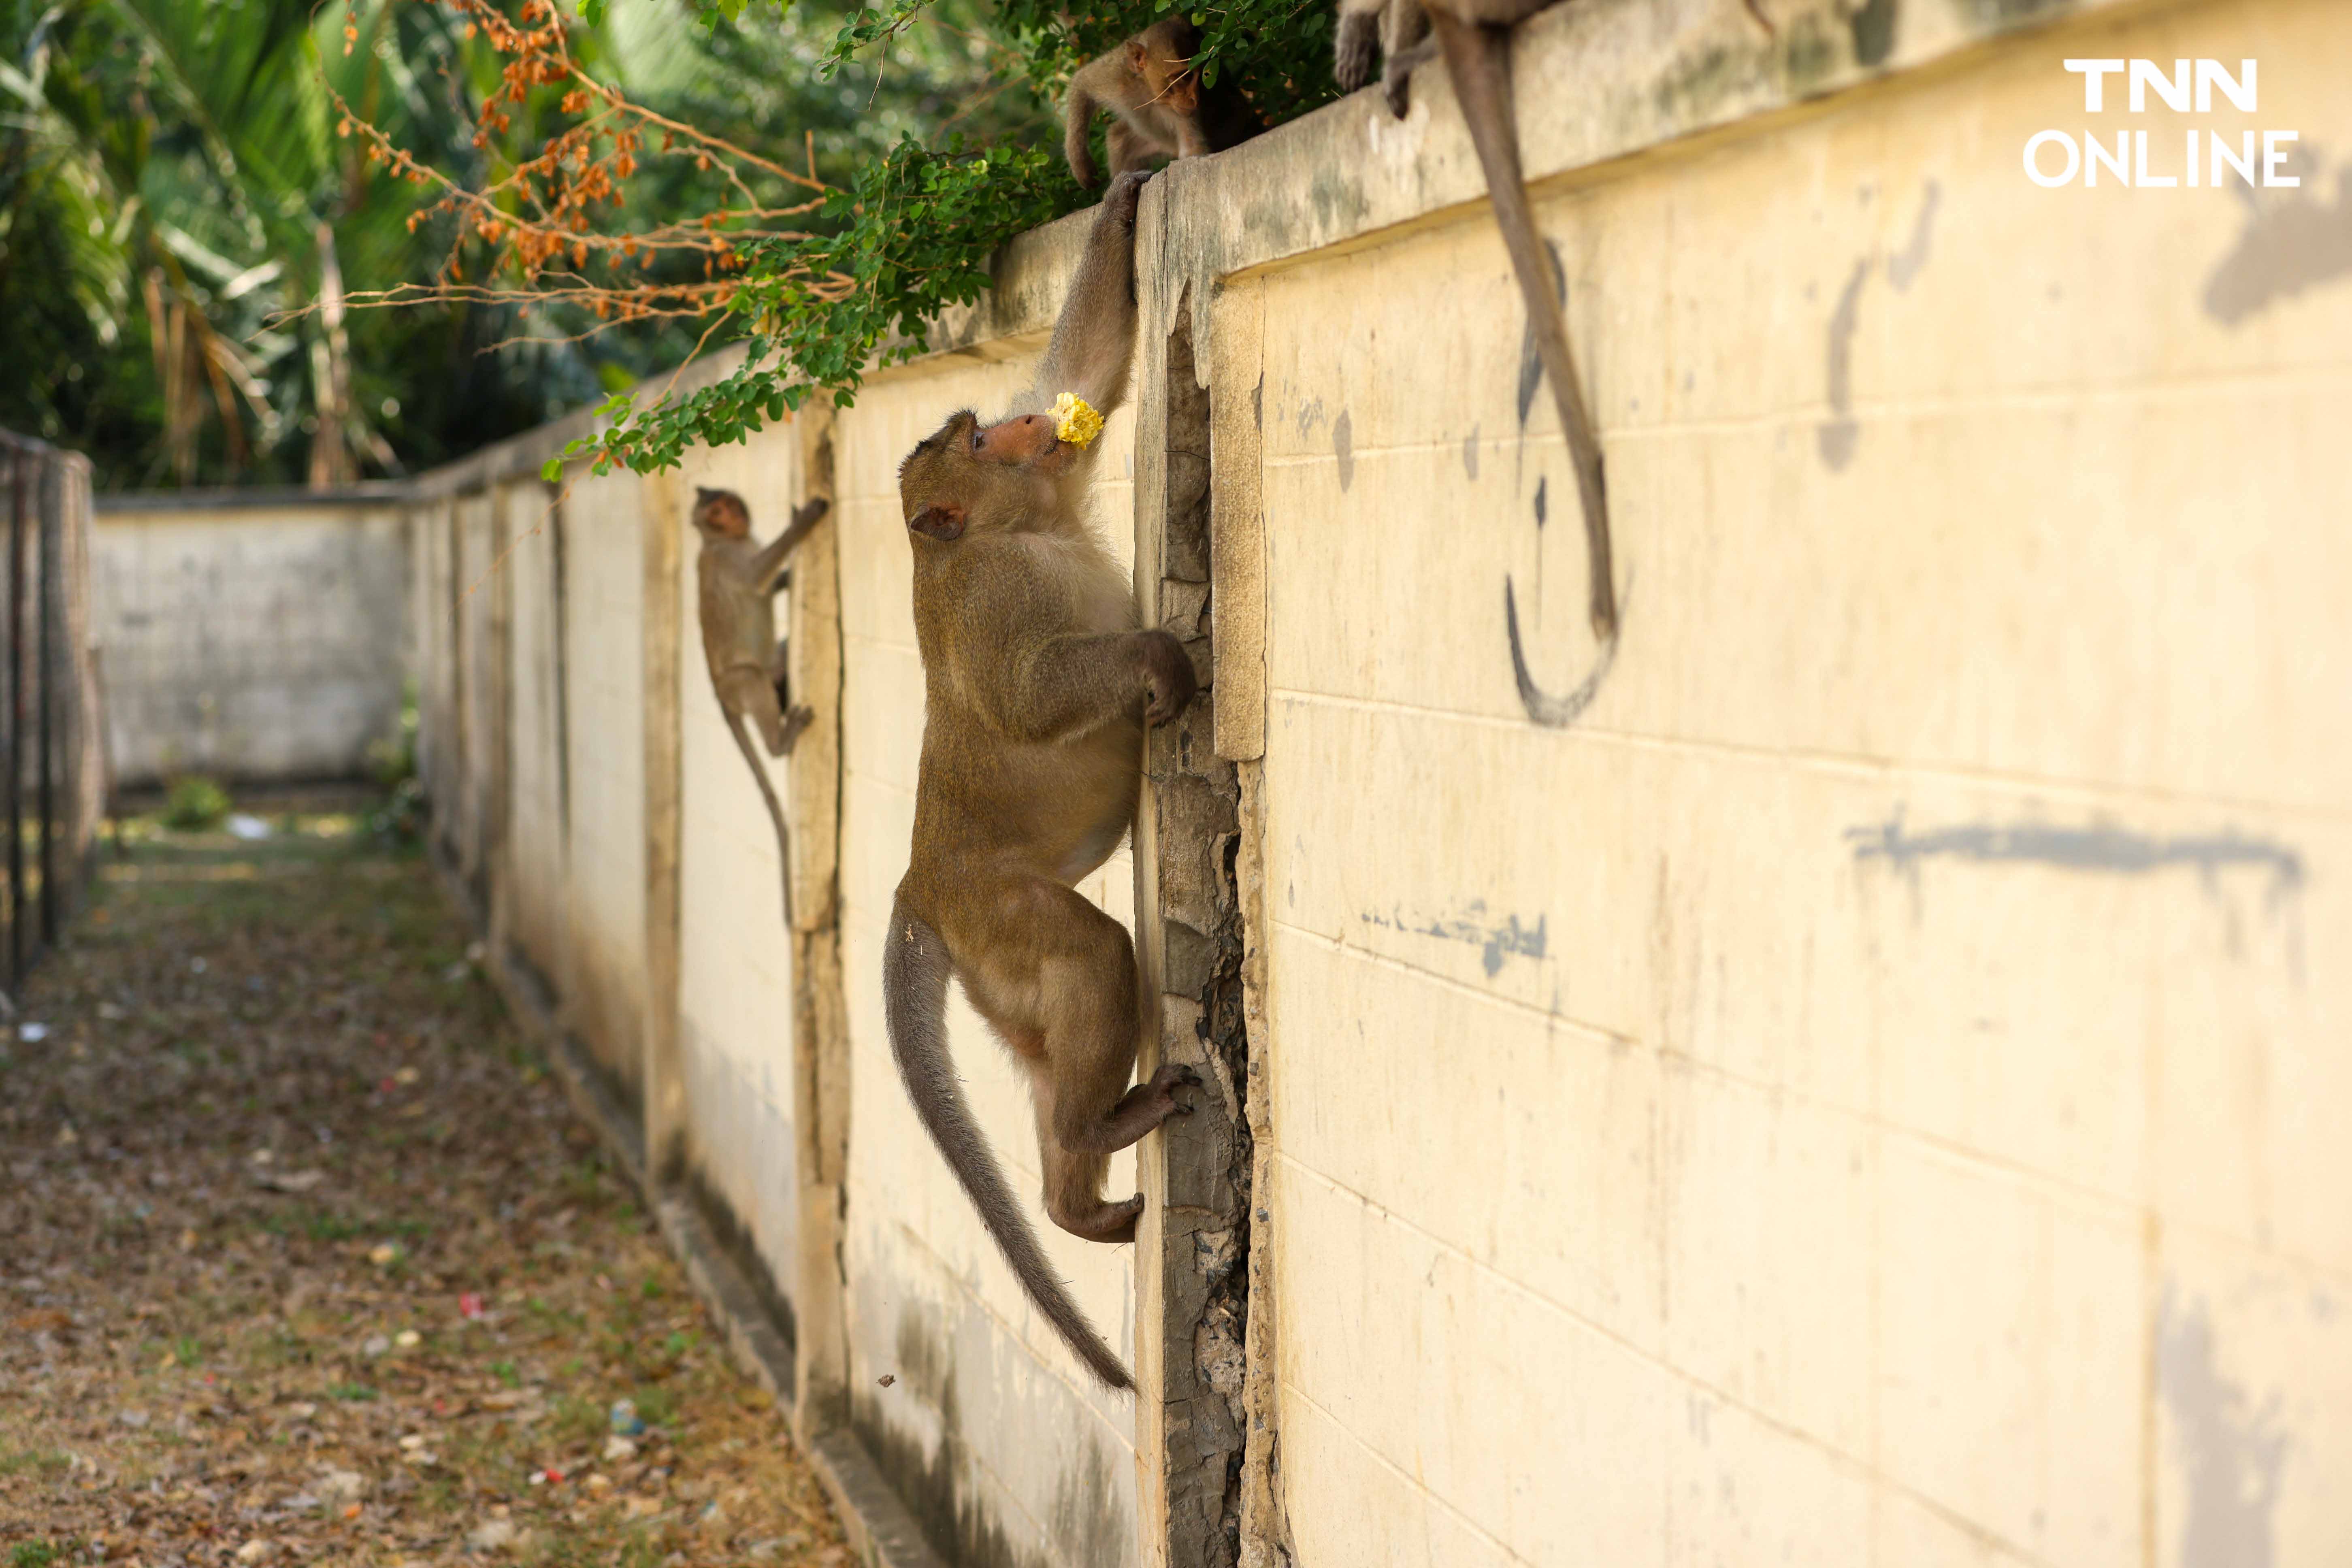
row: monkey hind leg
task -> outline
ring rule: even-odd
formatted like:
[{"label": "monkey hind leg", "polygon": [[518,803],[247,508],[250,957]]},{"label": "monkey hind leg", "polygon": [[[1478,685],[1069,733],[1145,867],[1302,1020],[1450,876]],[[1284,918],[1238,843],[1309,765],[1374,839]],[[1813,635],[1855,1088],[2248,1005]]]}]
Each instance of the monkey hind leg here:
[{"label": "monkey hind leg", "polygon": [[1032,1074],[1046,1215],[1057,1227],[1085,1239],[1109,1244],[1131,1242],[1145,1201],[1139,1193],[1118,1202],[1106,1201],[1101,1193],[1108,1164],[1107,1153],[1066,1148],[1055,1132],[1056,1097],[1051,1074],[1040,1066]]},{"label": "monkey hind leg", "polygon": [[789,642],[779,640],[771,665],[774,696],[782,716],[781,734],[768,738],[771,752],[777,755],[789,754],[801,735],[814,720],[814,710],[806,706],[793,706],[786,659]]},{"label": "monkey hind leg", "polygon": [[1175,1098],[1176,1088],[1199,1084],[1198,1074],[1187,1067],[1162,1067],[1150,1079],[1127,1089],[1104,1114],[1068,1112],[1050,1068],[1040,1063],[1032,1071],[1047,1215],[1059,1227],[1086,1239],[1115,1244],[1131,1241],[1144,1202],[1139,1194],[1114,1203],[1100,1196],[1109,1152],[1130,1144],[1171,1116],[1189,1113],[1192,1108]]},{"label": "monkey hind leg", "polygon": [[1342,10],[1335,39],[1334,80],[1343,90],[1354,91],[1370,82],[1378,40],[1379,21],[1376,13],[1358,10]]},{"label": "monkey hind leg", "polygon": [[789,720],[780,700],[782,682],[768,671],[747,665],[730,668],[715,678],[714,685],[723,708],[750,721],[759,731],[769,755],[785,755],[814,715],[806,709],[795,710]]},{"label": "monkey hind leg", "polygon": [[948,982],[955,964],[941,933],[919,913],[903,883],[883,947],[883,983],[886,1032],[911,1104],[1028,1294],[1073,1351],[1107,1386],[1131,1388],[1132,1378],[1098,1334],[1049,1266],[971,1109],[948,1047],[945,1018]]},{"label": "monkey hind leg", "polygon": [[1094,1239],[1120,1239],[1140,1206],[1134,1200],[1106,1205],[1098,1195],[1106,1155],[1133,1143],[1169,1118],[1188,1110],[1175,1090],[1194,1079],[1187,1068],[1164,1069],[1142,1086],[1129,1087],[1140,1032],[1138,978],[1130,940],[1123,927],[1073,890],[1041,877],[1010,883],[989,903],[993,950],[961,970],[971,1003],[1021,1054],[1032,1075],[1049,1214],[1063,1228]]},{"label": "monkey hind leg", "polygon": [[1419,42],[1385,56],[1381,80],[1385,99],[1394,117],[1402,120],[1409,113],[1411,100],[1410,85],[1412,71],[1433,57],[1438,48],[1433,39],[1424,38]]}]

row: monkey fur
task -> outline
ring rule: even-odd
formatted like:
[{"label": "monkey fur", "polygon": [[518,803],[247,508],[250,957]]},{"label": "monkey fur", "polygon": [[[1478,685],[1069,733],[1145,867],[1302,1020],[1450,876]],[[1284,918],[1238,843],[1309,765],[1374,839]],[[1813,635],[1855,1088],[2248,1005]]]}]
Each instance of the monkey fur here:
[{"label": "monkey fur", "polygon": [[1129,579],[1087,521],[1087,492],[1098,449],[1062,442],[1042,409],[1066,390],[1108,414],[1123,400],[1136,331],[1133,229],[1142,172],[1112,181],[1034,384],[997,424],[961,410],[904,459],[898,479],[913,562],[913,613],[926,679],[926,717],[908,868],[898,889],[883,957],[887,1032],[913,1106],[1032,1300],[1090,1371],[1109,1387],[1132,1387],[1131,1377],[1053,1273],[970,1108],[948,1049],[943,1010],[950,973],[1031,1078],[1047,1215],[1067,1232],[1108,1244],[1132,1240],[1142,1196],[1108,1203],[1099,1194],[1108,1155],[1190,1108],[1174,1092],[1198,1075],[1172,1066],[1129,1087],[1145,1016],[1131,942],[1124,928],[1073,889],[1112,853],[1131,824],[1139,792],[1143,728],[1179,714],[1196,689],[1189,656],[1168,631],[1138,629]]},{"label": "monkey fur", "polygon": [[731,732],[759,787],[774,826],[782,868],[784,919],[788,931],[793,921],[789,831],[784,814],[761,760],[747,731],[746,720],[757,726],[770,755],[787,755],[814,716],[810,708],[790,706],[784,643],[776,638],[772,596],[790,582],[789,558],[825,513],[830,502],[817,497],[795,510],[783,532],[764,547],[752,539],[748,507],[733,491],[698,489],[691,520],[701,540],[697,563],[699,623],[712,686]]},{"label": "monkey fur", "polygon": [[1173,16],[1154,24],[1079,69],[1072,80],[1066,104],[1066,158],[1079,185],[1090,189],[1102,183],[1088,142],[1097,112],[1108,108],[1115,115],[1105,138],[1114,177],[1139,168],[1155,156],[1191,157],[1224,150],[1259,132],[1265,126],[1242,95],[1228,83],[1204,85],[1190,64],[1198,40],[1190,21]]}]

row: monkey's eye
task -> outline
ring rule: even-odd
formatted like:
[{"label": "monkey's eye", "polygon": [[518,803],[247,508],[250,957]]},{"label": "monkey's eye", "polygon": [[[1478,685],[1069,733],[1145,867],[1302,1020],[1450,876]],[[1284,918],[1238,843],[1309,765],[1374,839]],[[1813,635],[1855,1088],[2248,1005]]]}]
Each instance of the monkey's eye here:
[{"label": "monkey's eye", "polygon": [[982,431],[975,422],[971,427],[969,438],[969,447],[971,451],[977,453],[981,448]]}]

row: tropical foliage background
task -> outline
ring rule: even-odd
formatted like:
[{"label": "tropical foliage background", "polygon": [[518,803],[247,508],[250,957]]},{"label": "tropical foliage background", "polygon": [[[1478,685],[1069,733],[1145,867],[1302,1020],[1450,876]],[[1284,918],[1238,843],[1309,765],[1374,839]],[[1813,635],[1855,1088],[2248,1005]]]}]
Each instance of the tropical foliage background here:
[{"label": "tropical foliage background", "polygon": [[[894,0],[887,11],[803,0],[509,0],[497,13],[556,25],[569,61],[656,121],[693,128],[745,157],[648,156],[598,200],[594,226],[615,236],[676,226],[757,203],[805,209],[790,237],[747,242],[714,316],[599,317],[547,282],[556,270],[482,239],[483,224],[431,198],[450,187],[501,195],[503,182],[586,118],[569,82],[516,84],[513,58],[478,27],[488,0],[0,0],[0,425],[89,453],[102,489],[240,483],[331,485],[415,470],[618,392],[711,342],[752,338],[750,369],[693,407],[614,405],[621,425],[614,456],[654,467],[688,438],[732,438],[818,384],[848,395],[878,345],[985,284],[987,256],[1013,232],[1088,202],[1060,165],[1055,104],[1073,66],[1165,12],[1169,0],[1127,0],[1073,14],[1044,0]],[[1198,13],[1203,71],[1238,82],[1270,121],[1328,99],[1328,0],[1244,0]],[[827,186],[824,195],[763,172],[789,165]],[[641,258],[639,281],[687,261]],[[406,285],[396,308],[370,304]]]}]

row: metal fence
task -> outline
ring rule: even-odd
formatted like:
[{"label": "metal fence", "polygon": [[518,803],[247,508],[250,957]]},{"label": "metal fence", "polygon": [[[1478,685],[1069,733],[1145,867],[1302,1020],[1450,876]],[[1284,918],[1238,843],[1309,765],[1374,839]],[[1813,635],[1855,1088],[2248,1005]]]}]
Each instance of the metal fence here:
[{"label": "metal fence", "polygon": [[90,469],[85,458],[0,430],[0,502],[7,511],[7,547],[0,570],[5,631],[0,643],[0,810],[6,821],[5,889],[0,889],[0,956],[11,996],[43,955],[54,948],[85,885],[106,796],[100,674],[89,634]]}]

